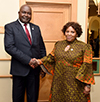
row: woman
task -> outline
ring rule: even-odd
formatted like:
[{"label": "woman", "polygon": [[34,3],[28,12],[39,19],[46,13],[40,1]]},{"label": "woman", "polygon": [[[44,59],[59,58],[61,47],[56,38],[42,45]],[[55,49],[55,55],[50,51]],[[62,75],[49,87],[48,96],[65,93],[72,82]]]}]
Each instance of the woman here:
[{"label": "woman", "polygon": [[[38,64],[43,64],[48,71],[53,74],[53,79],[50,96],[50,102],[90,102],[90,93],[89,95],[91,84],[94,84],[94,78],[92,70],[92,49],[90,45],[76,39],[76,38],[81,36],[82,32],[82,28],[81,27],[78,23],[74,22],[69,22],[63,27],[62,31],[66,38],[66,40],[56,42],[56,43],[53,50],[49,55],[44,57],[40,60],[36,60]],[[34,67],[36,63],[35,63],[33,67]]]}]

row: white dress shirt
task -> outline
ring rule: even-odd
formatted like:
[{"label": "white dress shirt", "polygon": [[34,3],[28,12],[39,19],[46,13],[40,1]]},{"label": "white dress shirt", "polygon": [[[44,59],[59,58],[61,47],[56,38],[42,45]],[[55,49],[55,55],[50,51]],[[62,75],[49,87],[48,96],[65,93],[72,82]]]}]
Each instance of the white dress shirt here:
[{"label": "white dress shirt", "polygon": [[[30,27],[29,23],[27,23],[27,28],[29,32],[31,39],[32,40],[31,30]],[[22,26],[25,32],[25,28],[24,23],[22,23],[18,18],[18,20]]]}]

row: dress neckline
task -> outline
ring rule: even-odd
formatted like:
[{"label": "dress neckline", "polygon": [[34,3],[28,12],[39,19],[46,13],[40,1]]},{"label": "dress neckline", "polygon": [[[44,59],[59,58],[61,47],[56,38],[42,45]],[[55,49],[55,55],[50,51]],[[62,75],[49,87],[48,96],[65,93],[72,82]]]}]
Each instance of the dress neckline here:
[{"label": "dress neckline", "polygon": [[73,49],[71,45],[72,45],[72,44],[77,42],[77,39],[73,40],[75,41],[69,42],[66,40],[65,40],[67,43],[65,48],[64,49],[65,53],[66,52],[70,50],[73,51]]},{"label": "dress neckline", "polygon": [[69,42],[66,40],[65,40],[68,46],[69,45],[70,45],[76,42],[77,40],[78,39],[73,40],[75,41]]}]

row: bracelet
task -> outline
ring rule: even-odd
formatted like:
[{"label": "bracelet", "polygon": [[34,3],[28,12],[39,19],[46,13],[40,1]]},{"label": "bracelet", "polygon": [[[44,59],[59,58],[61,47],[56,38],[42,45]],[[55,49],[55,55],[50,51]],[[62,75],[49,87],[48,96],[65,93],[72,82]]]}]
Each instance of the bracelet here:
[{"label": "bracelet", "polygon": [[89,88],[91,88],[91,85],[87,84],[86,86]]}]

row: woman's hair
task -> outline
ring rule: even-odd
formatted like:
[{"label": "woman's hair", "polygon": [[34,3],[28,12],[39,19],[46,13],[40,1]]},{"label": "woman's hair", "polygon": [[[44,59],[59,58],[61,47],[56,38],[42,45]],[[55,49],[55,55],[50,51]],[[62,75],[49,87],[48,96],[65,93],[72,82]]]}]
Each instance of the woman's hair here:
[{"label": "woman's hair", "polygon": [[67,23],[63,26],[63,27],[62,31],[65,36],[65,32],[67,28],[71,26],[76,32],[78,35],[79,38],[82,34],[82,30],[81,25],[76,22],[69,22]]}]

